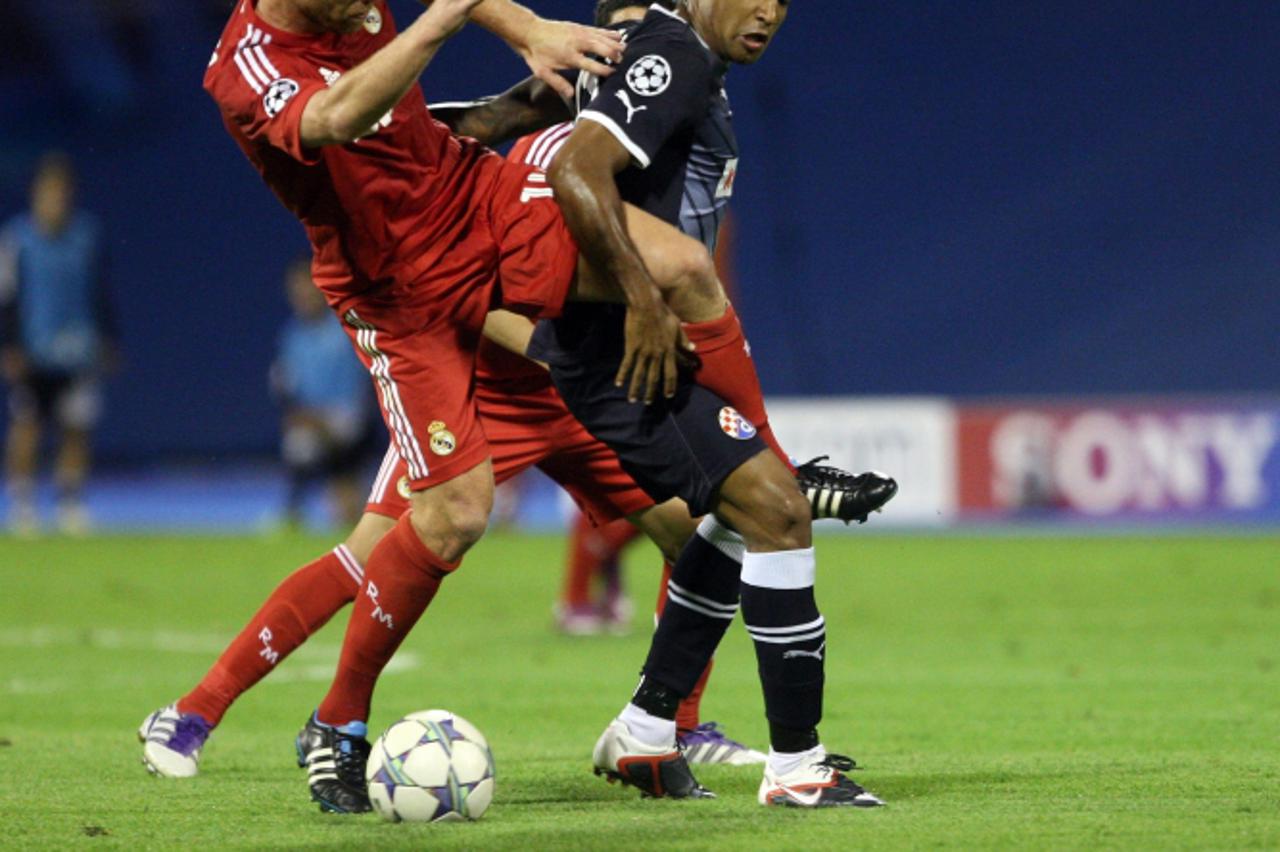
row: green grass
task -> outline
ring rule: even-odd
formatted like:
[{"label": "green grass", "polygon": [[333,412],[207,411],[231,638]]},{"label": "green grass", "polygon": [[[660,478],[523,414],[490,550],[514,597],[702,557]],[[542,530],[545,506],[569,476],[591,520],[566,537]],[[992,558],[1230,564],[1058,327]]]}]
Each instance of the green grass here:
[{"label": "green grass", "polygon": [[[891,803],[875,812],[769,812],[754,803],[757,770],[724,768],[699,774],[721,797],[711,802],[640,801],[635,792],[606,785],[588,772],[594,737],[627,698],[646,646],[646,609],[657,572],[644,550],[630,560],[631,587],[642,609],[631,637],[570,640],[551,633],[549,607],[559,580],[560,539],[493,535],[476,550],[405,645],[418,665],[385,676],[375,702],[375,729],[412,710],[441,706],[466,715],[488,735],[498,762],[499,792],[486,818],[474,824],[425,826],[321,815],[307,800],[304,778],[291,762],[291,735],[323,693],[345,620],[341,617],[233,708],[206,749],[201,776],[186,783],[153,779],[141,768],[134,730],[144,714],[187,690],[283,573],[333,544],[328,538],[107,538],[0,543],[0,845],[19,847],[352,847],[705,849],[950,847],[1069,848],[1263,848],[1280,846],[1280,538],[1060,538],[834,537],[821,540],[819,598],[830,628],[825,743],[864,765],[857,778]],[[719,656],[703,711],[741,738],[762,747],[765,739],[750,643],[736,625]]]}]

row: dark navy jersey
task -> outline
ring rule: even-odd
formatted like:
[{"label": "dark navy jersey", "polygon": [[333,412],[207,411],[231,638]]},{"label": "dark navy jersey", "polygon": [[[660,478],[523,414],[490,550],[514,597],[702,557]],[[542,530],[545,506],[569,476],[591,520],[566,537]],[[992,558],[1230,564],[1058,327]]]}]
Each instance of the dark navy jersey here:
[{"label": "dark navy jersey", "polygon": [[[738,166],[738,149],[731,123],[731,112],[723,84],[728,65],[714,54],[683,18],[655,4],[641,22],[624,25],[625,52],[616,72],[603,80],[583,72],[578,77],[574,107],[578,121],[593,121],[604,127],[631,154],[631,164],[616,177],[621,198],[679,228],[714,252],[719,227],[727,208]],[[622,354],[624,308],[619,305],[568,303],[561,319],[539,324],[528,354],[552,364],[584,360],[617,361]]]},{"label": "dark navy jersey", "polygon": [[643,20],[624,28],[626,50],[616,73],[602,80],[585,72],[580,73],[574,107],[579,121],[593,121],[605,127],[631,155],[632,165],[617,176],[621,198],[679,227],[714,252],[719,226],[726,209],[737,170],[738,148],[731,124],[731,112],[723,84],[728,64],[714,55],[688,23],[674,13],[655,4]]}]

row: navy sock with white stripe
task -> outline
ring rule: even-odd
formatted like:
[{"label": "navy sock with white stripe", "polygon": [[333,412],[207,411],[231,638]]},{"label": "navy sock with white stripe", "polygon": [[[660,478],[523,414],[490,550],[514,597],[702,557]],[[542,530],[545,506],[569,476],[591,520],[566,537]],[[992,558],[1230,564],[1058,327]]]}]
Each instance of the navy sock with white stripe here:
[{"label": "navy sock with white stripe", "polygon": [[685,547],[675,565],[668,586],[668,599],[657,627],[643,671],[645,680],[662,684],[683,698],[693,690],[737,611],[743,546],[739,537],[708,516],[699,526],[698,531]]},{"label": "navy sock with white stripe", "polygon": [[817,608],[813,589],[815,566],[813,548],[800,550],[746,554],[742,570],[741,603],[744,621],[755,645],[767,716],[770,726],[772,748],[779,752],[798,752],[818,745],[816,727],[821,718],[824,686],[825,623]]}]

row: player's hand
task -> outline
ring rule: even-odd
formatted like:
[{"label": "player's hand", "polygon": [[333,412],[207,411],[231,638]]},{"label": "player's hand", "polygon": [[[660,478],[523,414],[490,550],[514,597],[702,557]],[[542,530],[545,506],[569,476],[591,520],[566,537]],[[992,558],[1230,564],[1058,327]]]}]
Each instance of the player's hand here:
[{"label": "player's hand", "polygon": [[613,72],[612,68],[592,56],[618,62],[622,56],[621,34],[615,31],[599,29],[569,22],[540,19],[526,36],[525,45],[517,49],[535,76],[550,86],[565,99],[572,99],[575,88],[556,70],[575,68],[606,77]]},{"label": "player's hand", "polygon": [[457,33],[467,23],[471,12],[484,0],[431,0],[430,4],[421,17],[426,19],[438,33],[438,39],[442,41]]},{"label": "player's hand", "polygon": [[635,402],[642,397],[646,405],[654,402],[660,389],[665,397],[669,398],[675,395],[678,378],[678,355],[693,349],[677,317],[662,301],[657,300],[648,307],[629,306],[626,313],[624,356],[614,383],[619,387],[628,384],[628,401]]}]

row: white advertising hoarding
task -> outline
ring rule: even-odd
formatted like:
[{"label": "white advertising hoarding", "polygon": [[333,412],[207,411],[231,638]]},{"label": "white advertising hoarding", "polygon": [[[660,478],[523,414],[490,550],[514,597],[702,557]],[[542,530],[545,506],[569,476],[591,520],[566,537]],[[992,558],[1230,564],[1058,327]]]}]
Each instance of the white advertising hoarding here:
[{"label": "white advertising hoarding", "polygon": [[768,400],[769,419],[784,449],[801,462],[820,455],[830,455],[830,463],[854,472],[877,469],[895,477],[901,487],[898,495],[875,521],[879,523],[944,524],[953,520],[956,508],[955,412],[951,402],[938,398],[902,398],[898,399],[847,397],[797,398],[779,397]]}]

